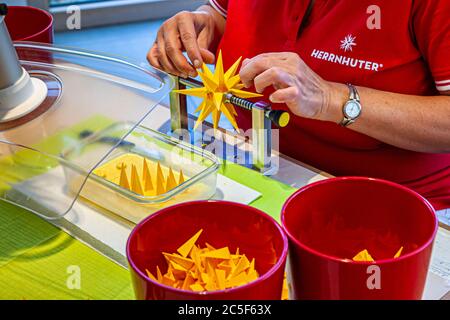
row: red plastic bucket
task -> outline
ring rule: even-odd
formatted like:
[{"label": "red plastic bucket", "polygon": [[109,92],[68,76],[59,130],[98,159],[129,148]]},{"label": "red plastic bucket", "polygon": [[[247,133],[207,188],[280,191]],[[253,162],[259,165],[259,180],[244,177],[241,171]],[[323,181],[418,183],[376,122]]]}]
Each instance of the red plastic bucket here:
[{"label": "red plastic bucket", "polygon": [[6,25],[13,41],[27,41],[47,43],[53,43],[53,18],[51,14],[46,11],[30,6],[8,6],[8,12],[5,19]]},{"label": "red plastic bucket", "polygon": [[[260,300],[277,300],[281,299],[285,265],[288,248],[288,240],[281,227],[275,220],[261,211],[252,207],[236,203],[223,201],[195,201],[175,205],[161,210],[147,218],[137,225],[130,235],[127,245],[127,256],[130,267],[134,289],[137,299],[164,300],[181,299],[196,300],[201,299]],[[204,229],[198,243],[204,248],[205,241],[217,248],[228,246],[232,252],[239,247],[241,254],[245,254],[250,259],[255,258],[255,267],[261,277],[243,286],[225,290],[206,292],[195,292],[173,288],[152,280],[146,274],[145,269],[153,270],[166,264],[161,252],[176,252],[177,248],[200,229]]]},{"label": "red plastic bucket", "polygon": [[[422,196],[407,188],[387,181],[358,177],[343,177],[317,182],[302,188],[289,198],[282,209],[282,225],[289,238],[289,277],[291,284],[290,296],[296,299],[420,299],[423,293],[431,255],[433,242],[439,225],[433,208]],[[365,248],[376,262],[356,262],[351,259]],[[395,253],[403,246],[403,252],[399,258],[394,258]]]}]

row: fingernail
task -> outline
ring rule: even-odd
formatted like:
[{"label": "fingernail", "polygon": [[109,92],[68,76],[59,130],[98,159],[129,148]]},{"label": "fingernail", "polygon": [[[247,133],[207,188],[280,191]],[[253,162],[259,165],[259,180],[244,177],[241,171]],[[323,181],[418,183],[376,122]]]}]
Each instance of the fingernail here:
[{"label": "fingernail", "polygon": [[197,59],[195,60],[194,61],[194,65],[196,68],[200,68],[201,66],[201,62]]},{"label": "fingernail", "polygon": [[273,95],[271,95],[270,94],[269,99],[273,104],[275,102],[273,98]]},{"label": "fingernail", "polygon": [[186,78],[188,77],[186,73],[185,75],[184,72],[181,76],[181,77]]}]

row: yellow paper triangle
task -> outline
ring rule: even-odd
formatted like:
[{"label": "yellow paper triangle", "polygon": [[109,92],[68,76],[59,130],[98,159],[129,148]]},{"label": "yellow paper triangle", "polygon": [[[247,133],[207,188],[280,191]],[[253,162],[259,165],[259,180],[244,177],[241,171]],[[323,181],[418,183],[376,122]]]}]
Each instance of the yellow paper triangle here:
[{"label": "yellow paper triangle", "polygon": [[123,188],[129,190],[130,190],[130,186],[128,180],[128,178],[126,172],[126,167],[124,166],[122,166],[120,170],[121,170],[120,176],[120,180],[119,185]]},{"label": "yellow paper triangle", "polygon": [[217,110],[221,110],[221,106],[223,102],[223,93],[219,92],[215,93],[214,92],[214,97],[213,101],[214,105],[215,106]]},{"label": "yellow paper triangle", "polygon": [[166,253],[163,253],[163,254],[168,261],[171,261],[184,268],[184,270],[189,270],[194,265],[194,261],[191,259],[186,258],[184,257]]},{"label": "yellow paper triangle", "polygon": [[202,254],[201,257],[209,258],[222,259],[230,259],[230,253],[228,247],[226,247],[218,249],[205,253]]},{"label": "yellow paper triangle", "polygon": [[203,286],[198,283],[196,283],[191,285],[190,284],[190,289],[193,291],[200,292],[204,291],[204,290]]},{"label": "yellow paper triangle", "polygon": [[151,279],[155,281],[157,281],[156,277],[152,276],[154,275],[152,274],[151,273],[147,268],[146,270],[147,276]]},{"label": "yellow paper triangle", "polygon": [[201,69],[202,73],[209,78],[214,78],[214,76],[211,70],[206,63],[203,63]]},{"label": "yellow paper triangle", "polygon": [[178,90],[173,90],[173,92],[186,95],[203,98],[205,97],[208,91],[203,87],[199,87],[201,88],[194,88]]},{"label": "yellow paper triangle", "polygon": [[213,107],[212,103],[206,103],[206,105],[202,111],[201,112],[195,124],[194,129],[196,129],[207,117],[214,109],[214,105]]},{"label": "yellow paper triangle", "polygon": [[174,174],[171,168],[169,168],[169,171],[167,179],[166,187],[166,191],[169,191],[175,188],[177,185]]},{"label": "yellow paper triangle", "polygon": [[216,272],[217,282],[218,286],[220,290],[224,290],[226,285],[226,271],[220,269],[216,269],[215,274]]},{"label": "yellow paper triangle", "polygon": [[247,283],[247,276],[245,272],[243,272],[238,275],[237,276],[230,279],[226,282],[226,286],[229,288],[231,288],[239,286]]},{"label": "yellow paper triangle", "polygon": [[183,257],[187,257],[192,248],[193,247],[203,231],[203,229],[201,229],[193,236],[177,249],[177,252]]},{"label": "yellow paper triangle", "polygon": [[[236,87],[239,83],[241,80],[239,75],[237,75],[230,78],[231,79],[226,80],[226,84],[228,88],[241,89]],[[242,86],[243,88],[243,85]]]},{"label": "yellow paper triangle", "polygon": [[135,165],[132,165],[131,178],[131,190],[136,193],[142,195],[143,195],[143,190],[142,188],[140,179]]},{"label": "yellow paper triangle", "polygon": [[369,262],[375,261],[373,259],[367,250],[366,249],[360,252],[356,255],[353,258],[354,261],[366,262],[370,261]]},{"label": "yellow paper triangle", "polygon": [[184,177],[183,172],[181,169],[179,175],[179,180],[178,184],[180,185],[185,182],[185,178]]},{"label": "yellow paper triangle", "polygon": [[251,98],[260,97],[264,95],[258,93],[254,93],[237,89],[230,89],[230,92],[234,95],[238,97],[246,99],[249,98]]},{"label": "yellow paper triangle", "polygon": [[397,252],[394,256],[394,258],[397,258],[401,256],[403,249],[403,245]]},{"label": "yellow paper triangle", "polygon": [[218,87],[218,83],[216,83],[214,77],[210,72],[208,68],[206,66],[206,70],[208,70],[210,75],[209,75],[206,73],[198,72],[199,76],[201,79],[204,85],[207,90],[207,94],[216,91]]},{"label": "yellow paper triangle", "polygon": [[156,194],[159,195],[165,193],[165,181],[161,166],[159,162],[157,164],[156,183]]},{"label": "yellow paper triangle", "polygon": [[194,112],[195,113],[201,112],[205,107],[206,102],[205,101],[204,99],[196,109]]},{"label": "yellow paper triangle", "polygon": [[230,278],[236,277],[239,274],[245,270],[249,267],[250,263],[248,260],[245,255],[242,255],[238,263],[230,276]]},{"label": "yellow paper triangle", "polygon": [[193,277],[192,277],[190,273],[188,273],[187,272],[186,277],[183,283],[182,288],[184,290],[189,290],[189,288],[193,283],[194,285],[195,281]]},{"label": "yellow paper triangle", "polygon": [[215,82],[219,84],[219,88],[224,85],[224,71],[223,64],[222,53],[220,49],[219,52],[216,65],[214,76]]},{"label": "yellow paper triangle", "polygon": [[225,116],[230,122],[234,128],[235,128],[238,132],[239,128],[237,124],[236,120],[232,112],[228,109],[227,105],[222,104],[221,112],[222,110],[222,112]]},{"label": "yellow paper triangle", "polygon": [[147,161],[144,157],[143,164],[143,171],[144,189],[145,191],[149,191],[153,190],[153,185],[151,176],[149,168],[147,162]]},{"label": "yellow paper triangle", "polygon": [[[239,57],[235,62],[225,73],[224,77],[225,81],[226,81],[231,78],[235,76],[235,74],[240,64],[242,57]],[[234,86],[229,86],[232,87]],[[239,80],[238,81],[239,83]]]},{"label": "yellow paper triangle", "polygon": [[161,282],[163,277],[160,268],[159,270],[159,266],[157,266],[157,278],[159,282]]}]

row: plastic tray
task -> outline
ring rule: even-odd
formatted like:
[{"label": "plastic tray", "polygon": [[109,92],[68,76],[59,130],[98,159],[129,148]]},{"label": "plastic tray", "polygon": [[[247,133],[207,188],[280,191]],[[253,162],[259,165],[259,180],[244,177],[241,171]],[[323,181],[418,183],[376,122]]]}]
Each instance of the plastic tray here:
[{"label": "plastic tray", "polygon": [[[210,152],[183,142],[166,135],[144,127],[138,127],[131,131],[133,125],[129,123],[118,123],[84,139],[78,144],[63,152],[63,158],[74,167],[65,166],[65,174],[69,188],[75,193],[81,189],[80,195],[91,202],[136,223],[156,211],[164,207],[185,201],[209,199],[215,194],[217,173],[220,163],[219,159]],[[183,171],[184,182],[169,190],[157,195],[144,195],[123,187],[116,180],[100,175],[101,168],[111,162],[121,164],[125,164],[115,160],[131,154],[147,160],[153,179],[153,190],[155,189],[156,165],[159,161],[167,181],[167,172],[170,167],[178,177],[178,172]],[[105,154],[111,143],[115,143],[125,132],[130,132],[110,154],[98,165],[97,170],[84,179],[90,166],[91,158],[98,159],[99,155]],[[143,165],[138,164],[136,173],[142,178]],[[116,176],[120,175],[120,168],[112,166],[112,170]],[[130,179],[130,163],[125,163]]]}]

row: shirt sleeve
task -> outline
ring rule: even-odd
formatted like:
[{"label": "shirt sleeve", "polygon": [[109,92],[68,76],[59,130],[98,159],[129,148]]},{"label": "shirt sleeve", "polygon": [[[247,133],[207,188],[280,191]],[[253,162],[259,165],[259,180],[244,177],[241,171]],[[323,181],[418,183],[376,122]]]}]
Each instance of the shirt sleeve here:
[{"label": "shirt sleeve", "polygon": [[430,0],[419,0],[415,2],[413,16],[413,28],[418,47],[427,63],[435,81],[436,87],[440,92],[450,91],[450,1]]},{"label": "shirt sleeve", "polygon": [[222,15],[226,18],[227,14],[228,0],[209,0],[210,5]]}]

